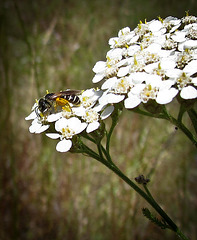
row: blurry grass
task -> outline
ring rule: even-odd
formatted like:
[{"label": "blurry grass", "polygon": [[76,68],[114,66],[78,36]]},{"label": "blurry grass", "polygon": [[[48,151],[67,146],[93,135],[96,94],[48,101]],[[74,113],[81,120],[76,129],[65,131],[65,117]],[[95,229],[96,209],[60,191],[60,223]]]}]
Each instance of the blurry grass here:
[{"label": "blurry grass", "polygon": [[[35,98],[45,95],[45,90],[56,91],[68,88],[84,89],[93,86],[91,82],[93,75],[92,68],[97,60],[105,60],[105,55],[109,48],[107,43],[109,38],[117,35],[118,30],[125,26],[135,27],[139,20],[150,20],[158,16],[165,17],[169,15],[181,17],[185,14],[185,10],[190,10],[190,14],[195,14],[197,7],[195,1],[146,1],[142,0],[124,1],[104,1],[100,0],[92,1],[7,1],[0,2],[0,26],[1,86],[0,90],[1,98],[1,118],[0,123],[1,139],[0,150],[1,154],[0,187],[0,239],[4,240],[17,239],[33,240],[46,239],[86,239],[102,240],[117,239],[121,240],[140,239],[178,239],[168,231],[162,232],[142,217],[141,208],[146,207],[146,203],[141,199],[126,185],[121,180],[98,163],[81,155],[55,153],[55,142],[43,136],[31,135],[28,131],[29,122],[25,122],[24,117],[28,115]],[[196,180],[196,154],[190,143],[181,132],[175,131],[174,127],[161,120],[150,119],[125,111],[124,115],[121,120],[113,135],[111,152],[114,160],[127,175],[132,179],[140,174],[151,175],[150,187],[154,195],[175,221],[193,239],[197,238],[196,229],[196,192],[195,188]]]}]

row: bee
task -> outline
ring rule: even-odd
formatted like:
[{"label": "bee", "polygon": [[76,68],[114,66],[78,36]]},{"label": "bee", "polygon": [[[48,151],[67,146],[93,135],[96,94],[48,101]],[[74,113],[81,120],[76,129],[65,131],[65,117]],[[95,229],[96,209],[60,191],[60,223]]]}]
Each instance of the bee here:
[{"label": "bee", "polygon": [[[80,90],[64,90],[66,91],[62,91],[55,93],[49,93],[44,96],[44,97],[39,99],[38,104],[36,111],[36,113],[39,117],[41,116],[45,116],[53,112],[57,112],[59,106],[62,110],[62,107],[67,106],[65,105],[70,106],[69,103],[70,103],[77,106],[78,105],[81,103],[80,99],[78,95],[83,91]],[[38,109],[41,112],[39,113],[38,114]]]}]

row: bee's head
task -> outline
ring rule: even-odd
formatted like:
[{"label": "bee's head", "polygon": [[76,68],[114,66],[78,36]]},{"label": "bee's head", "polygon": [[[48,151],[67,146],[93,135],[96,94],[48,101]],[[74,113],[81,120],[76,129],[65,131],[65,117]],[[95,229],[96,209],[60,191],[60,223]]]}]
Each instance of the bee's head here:
[{"label": "bee's head", "polygon": [[51,106],[50,102],[43,98],[41,98],[38,102],[38,109],[39,109],[41,113],[46,113],[44,112],[48,111],[48,108],[49,110]]}]

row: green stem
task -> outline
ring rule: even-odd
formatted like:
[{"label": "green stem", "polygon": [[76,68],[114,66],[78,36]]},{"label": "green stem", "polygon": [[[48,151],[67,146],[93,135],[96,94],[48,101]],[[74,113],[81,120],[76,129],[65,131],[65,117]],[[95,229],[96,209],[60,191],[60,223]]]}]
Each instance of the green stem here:
[{"label": "green stem", "polygon": [[108,162],[103,161],[99,160],[101,162],[111,170],[115,173],[123,180],[132,188],[141,196],[159,213],[165,220],[169,225],[173,231],[177,232],[178,227],[176,225],[168,216],[160,207],[156,202],[152,201],[152,198],[149,196],[140,188],[132,181],[126,176],[125,176],[117,166],[113,164],[113,165]]},{"label": "green stem", "polygon": [[117,175],[132,188],[142,197],[154,208],[165,221],[169,226],[172,231],[176,232],[176,233],[180,238],[184,240],[188,240],[188,238],[184,236],[182,232],[180,231],[176,225],[171,219],[163,210],[157,203],[153,198],[149,191],[148,190],[147,194],[132,181],[126,176],[125,176],[119,168],[113,163],[100,158],[99,159],[95,159],[97,160],[103,164],[109,169],[111,170]]},{"label": "green stem", "polygon": [[87,133],[83,134],[82,133],[82,137],[83,137],[88,140],[96,144],[96,143],[95,139],[94,139],[90,137],[89,137]]},{"label": "green stem", "polygon": [[179,113],[178,116],[177,120],[180,122],[182,122],[182,118],[184,113],[185,113],[185,107],[182,105],[180,105]]},{"label": "green stem", "polygon": [[[143,184],[145,190],[147,194],[152,200],[156,205],[157,203],[150,192],[147,186],[148,185]],[[177,228],[176,234],[182,239],[184,240],[188,240],[188,238],[180,231],[181,230]]]},{"label": "green stem", "polygon": [[148,196],[154,201],[155,201],[153,197],[152,196],[152,195],[147,187],[147,184],[143,184],[143,186]]},{"label": "green stem", "polygon": [[99,151],[99,156],[103,159],[104,159],[103,155],[102,146],[101,148],[101,144],[100,141],[97,145],[98,153]]},{"label": "green stem", "polygon": [[[125,182],[133,189],[151,205],[155,210],[165,221],[168,225],[170,229],[176,233],[180,238],[184,240],[188,240],[188,239],[179,229],[173,221],[166,213],[157,203],[152,196],[147,187],[145,187],[145,191],[144,191],[139,187],[121,171],[114,163],[111,159],[111,157],[108,151],[104,148],[100,142],[98,143],[94,143],[97,145],[98,153],[98,154],[91,149],[82,142],[81,143],[81,152],[82,152],[95,159],[104,165],[109,169],[111,170]],[[105,159],[104,157],[105,154]]]},{"label": "green stem", "polygon": [[81,141],[81,145],[82,149],[77,153],[83,153],[84,155],[84,153],[93,158],[99,161],[100,157],[96,152],[91,149],[82,142]]},{"label": "green stem", "polygon": [[167,112],[165,108],[164,107],[165,115],[164,119],[168,120],[169,121],[174,125],[178,127],[178,128],[182,130],[182,131],[190,140],[197,148],[197,139],[195,137],[181,121],[179,121],[173,117],[169,114]]},{"label": "green stem", "polygon": [[195,110],[194,109],[190,109],[187,111],[192,123],[196,133],[197,135],[197,114]]},{"label": "green stem", "polygon": [[123,107],[121,103],[119,105],[118,103],[115,107],[114,112],[113,112],[111,117],[112,119],[112,123],[109,131],[106,135],[107,137],[106,146],[106,150],[108,154],[109,155],[110,155],[109,150],[110,143],[111,137],[112,134],[114,129],[118,122],[120,116],[122,112]]},{"label": "green stem", "polygon": [[108,161],[112,162],[111,157],[104,147],[103,147],[101,143],[101,149],[105,156]]},{"label": "green stem", "polygon": [[176,232],[180,239],[181,238],[183,240],[189,240],[180,230],[179,228],[177,231],[178,232]]},{"label": "green stem", "polygon": [[163,119],[164,117],[164,115],[162,113],[155,115],[149,112],[143,110],[138,107],[135,107],[137,108],[132,109],[132,111],[138,114],[140,114],[148,117],[159,118]]},{"label": "green stem", "polygon": [[[178,127],[189,139],[197,148],[197,140],[196,138],[190,131],[182,122],[181,120],[182,118],[182,113],[183,112],[179,113],[178,120],[171,116],[167,111],[164,105],[163,107],[163,113],[162,113],[158,115],[154,115],[148,112],[142,110],[138,108],[132,110],[135,112],[142,115],[156,118],[168,120],[170,122],[174,125]],[[188,111],[188,113],[190,117],[196,131],[197,131],[197,126],[196,121],[197,117],[195,119],[194,116],[197,116],[197,115],[195,111]],[[192,118],[191,116],[192,114]]]},{"label": "green stem", "polygon": [[107,135],[106,149],[107,153],[109,153],[109,149],[111,137],[113,131],[118,121],[117,119],[117,121],[112,119],[112,124],[110,129]]}]

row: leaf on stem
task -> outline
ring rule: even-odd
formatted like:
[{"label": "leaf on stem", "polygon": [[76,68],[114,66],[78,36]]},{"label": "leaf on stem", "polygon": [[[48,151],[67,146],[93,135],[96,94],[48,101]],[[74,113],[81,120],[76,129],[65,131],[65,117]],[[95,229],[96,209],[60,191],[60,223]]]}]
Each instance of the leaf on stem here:
[{"label": "leaf on stem", "polygon": [[162,229],[170,228],[168,224],[166,223],[164,219],[160,220],[154,216],[153,215],[149,210],[150,209],[144,208],[142,210],[144,216],[146,217],[152,222],[158,226]]}]

